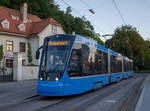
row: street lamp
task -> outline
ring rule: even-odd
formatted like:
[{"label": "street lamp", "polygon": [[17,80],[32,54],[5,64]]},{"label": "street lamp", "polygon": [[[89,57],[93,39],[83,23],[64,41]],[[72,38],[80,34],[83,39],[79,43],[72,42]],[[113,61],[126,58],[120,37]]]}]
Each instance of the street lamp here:
[{"label": "street lamp", "polygon": [[90,11],[92,14],[96,14],[95,13],[93,9],[89,9],[89,13]]}]

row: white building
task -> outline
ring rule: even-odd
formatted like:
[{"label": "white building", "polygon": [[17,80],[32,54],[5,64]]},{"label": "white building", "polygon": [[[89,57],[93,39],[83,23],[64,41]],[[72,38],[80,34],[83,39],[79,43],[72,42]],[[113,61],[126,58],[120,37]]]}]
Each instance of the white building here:
[{"label": "white building", "polygon": [[37,49],[41,46],[44,37],[55,34],[63,34],[64,32],[60,24],[52,18],[42,19],[34,15],[27,13],[27,5],[26,3],[22,3],[20,7],[20,11],[0,6],[0,45],[3,45],[4,57],[4,64],[6,71],[6,72],[10,73],[12,72],[13,62],[13,53],[17,52],[22,54],[22,62],[25,64],[29,64],[28,61],[28,57],[27,53],[28,47],[28,43],[30,43],[32,52],[32,64],[38,64],[38,62],[35,58],[35,53]]}]

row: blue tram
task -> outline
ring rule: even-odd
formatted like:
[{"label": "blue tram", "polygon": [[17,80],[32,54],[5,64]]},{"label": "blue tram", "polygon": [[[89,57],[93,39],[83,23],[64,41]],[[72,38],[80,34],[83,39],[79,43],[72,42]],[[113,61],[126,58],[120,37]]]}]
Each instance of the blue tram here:
[{"label": "blue tram", "polygon": [[[89,38],[78,35],[62,34],[57,34],[59,35],[55,35],[47,37],[44,40],[43,46],[41,47],[42,51],[40,59],[39,72],[37,89],[37,93],[42,96],[63,96],[70,95],[79,94],[95,89],[99,88],[105,85],[125,79],[133,76],[133,61],[117,53],[98,44],[94,41]],[[38,48],[36,57],[38,60],[40,54]]]}]

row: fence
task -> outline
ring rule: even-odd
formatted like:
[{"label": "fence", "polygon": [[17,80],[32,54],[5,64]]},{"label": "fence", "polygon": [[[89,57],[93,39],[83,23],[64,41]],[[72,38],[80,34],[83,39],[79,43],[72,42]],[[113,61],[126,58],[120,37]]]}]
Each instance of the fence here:
[{"label": "fence", "polygon": [[13,69],[12,67],[10,72],[10,68],[8,72],[4,64],[4,61],[0,61],[0,82],[8,81],[12,81],[13,79],[13,73],[12,69]]}]

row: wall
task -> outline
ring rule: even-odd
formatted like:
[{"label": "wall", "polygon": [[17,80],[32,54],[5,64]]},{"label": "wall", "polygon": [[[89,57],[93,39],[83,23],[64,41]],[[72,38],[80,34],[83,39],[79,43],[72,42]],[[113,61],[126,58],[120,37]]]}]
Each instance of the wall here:
[{"label": "wall", "polygon": [[[52,24],[49,24],[42,32],[38,34],[39,38],[39,45],[41,46],[43,43],[44,38],[51,35],[52,35],[56,34],[52,32]],[[57,34],[64,34],[65,33],[62,28],[61,26],[57,26]]]},{"label": "wall", "polygon": [[36,79],[37,79],[38,75],[38,66],[29,65],[31,66],[27,65],[22,65],[22,54],[17,52],[15,54],[14,52],[13,63],[13,67],[14,65],[13,70],[13,80],[20,81],[21,80]]},{"label": "wall", "polygon": [[37,79],[38,75],[38,66],[22,66],[22,80],[33,79]]},{"label": "wall", "polygon": [[13,80],[18,80],[16,81],[22,80],[22,54],[17,52],[13,53],[14,57],[13,58]]},{"label": "wall", "polygon": [[[23,60],[24,58],[25,60],[27,56],[27,44],[28,40],[27,39],[23,37],[19,37],[11,35],[8,35],[0,34],[0,45],[3,45],[4,51],[4,56],[7,57],[13,57],[13,53],[14,52],[19,52],[19,43],[21,42],[25,42],[26,44],[26,52],[24,53],[22,53]],[[13,52],[10,52],[9,53],[6,49],[6,43],[7,39],[9,41],[13,41]]]},{"label": "wall", "polygon": [[39,63],[39,60],[36,60],[35,56],[36,58],[36,52],[39,47],[39,39],[36,35],[35,37],[31,37],[30,36],[29,41],[31,45],[32,59],[32,63],[36,65],[40,64]]}]

